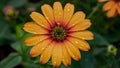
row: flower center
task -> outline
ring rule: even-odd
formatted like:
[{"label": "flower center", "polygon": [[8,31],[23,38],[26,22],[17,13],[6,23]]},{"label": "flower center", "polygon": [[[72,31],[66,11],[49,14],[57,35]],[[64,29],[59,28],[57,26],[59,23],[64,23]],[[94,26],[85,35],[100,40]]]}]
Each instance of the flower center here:
[{"label": "flower center", "polygon": [[56,26],[52,29],[51,34],[52,38],[57,41],[62,41],[66,38],[67,34],[66,29],[64,27],[60,26]]}]

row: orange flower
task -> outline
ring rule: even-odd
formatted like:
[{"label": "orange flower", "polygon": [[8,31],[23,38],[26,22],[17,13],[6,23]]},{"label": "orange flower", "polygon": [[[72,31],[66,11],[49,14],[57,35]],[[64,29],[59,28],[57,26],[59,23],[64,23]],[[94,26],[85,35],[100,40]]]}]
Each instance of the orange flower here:
[{"label": "orange flower", "polygon": [[81,55],[79,51],[79,49],[84,51],[88,51],[90,48],[89,44],[84,40],[91,40],[93,39],[93,35],[90,31],[86,30],[85,29],[89,28],[91,25],[91,23],[89,19],[85,19],[85,13],[84,13],[81,11],[79,11],[74,14],[74,5],[67,3],[63,10],[61,3],[59,2],[55,2],[52,10],[52,7],[46,4],[41,7],[42,13],[43,11],[44,16],[41,14],[36,12],[32,12],[30,15],[30,17],[36,22],[28,22],[24,25],[23,29],[28,32],[34,34],[30,37],[29,37],[25,40],[25,44],[28,46],[33,46],[30,52],[30,55],[33,57],[37,57],[35,56],[41,55],[40,60],[40,62],[44,64],[48,62],[51,57],[52,61],[52,64],[56,67],[57,67],[62,63],[66,66],[70,65],[71,63],[71,57],[75,60],[79,60],[81,59]]},{"label": "orange flower", "polygon": [[120,0],[98,0],[99,2],[103,2],[107,1],[107,2],[103,7],[103,11],[108,11],[107,14],[108,17],[114,17],[118,14],[120,14]]}]

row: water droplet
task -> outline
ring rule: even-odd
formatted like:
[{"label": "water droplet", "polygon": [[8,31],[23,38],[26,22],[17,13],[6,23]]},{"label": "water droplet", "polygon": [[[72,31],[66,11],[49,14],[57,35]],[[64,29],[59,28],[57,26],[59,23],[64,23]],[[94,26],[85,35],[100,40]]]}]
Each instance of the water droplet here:
[{"label": "water droplet", "polygon": [[41,49],[44,50],[44,48]]},{"label": "water droplet", "polygon": [[71,55],[74,57],[75,59],[75,55]]},{"label": "water droplet", "polygon": [[56,61],[53,62],[56,64]]},{"label": "water droplet", "polygon": [[70,9],[67,9],[67,11],[70,11]]},{"label": "water droplet", "polygon": [[75,41],[76,44],[78,44],[78,41]]},{"label": "water droplet", "polygon": [[46,17],[46,19],[49,19],[49,17]]}]

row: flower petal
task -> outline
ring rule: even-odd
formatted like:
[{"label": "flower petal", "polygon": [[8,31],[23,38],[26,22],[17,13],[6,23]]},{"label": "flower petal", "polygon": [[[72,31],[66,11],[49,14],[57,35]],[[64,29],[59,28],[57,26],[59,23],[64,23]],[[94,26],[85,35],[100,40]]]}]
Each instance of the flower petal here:
[{"label": "flower petal", "polygon": [[55,44],[52,42],[51,44],[46,47],[46,48],[42,53],[40,58],[40,62],[43,64],[47,63],[49,60],[52,54],[53,50]]},{"label": "flower petal", "polygon": [[53,66],[58,67],[59,67],[60,63],[61,65],[62,57],[62,44],[58,43],[57,42],[54,46],[53,52],[52,55],[52,62]]},{"label": "flower petal", "polygon": [[109,0],[98,0],[98,2],[104,2]]},{"label": "flower petal", "polygon": [[67,66],[71,65],[71,58],[68,52],[67,53],[67,48],[66,50],[65,45],[62,45],[62,61],[65,66]]},{"label": "flower petal", "polygon": [[68,40],[75,46],[81,50],[86,51],[88,51],[90,48],[89,44],[85,41],[77,38],[71,37],[69,37]]},{"label": "flower petal", "polygon": [[33,46],[46,39],[50,37],[49,36],[43,35],[35,35],[28,37],[25,41],[24,43],[28,46]]},{"label": "flower petal", "polygon": [[70,36],[78,38],[85,40],[92,40],[93,38],[93,33],[89,31],[85,30],[83,31],[73,32],[69,34]]},{"label": "flower petal", "polygon": [[30,55],[33,57],[35,57],[41,54],[46,47],[51,43],[51,40],[49,39],[47,39],[43,41],[33,47],[32,48],[30,51]]},{"label": "flower petal", "polygon": [[48,31],[37,24],[33,22],[28,22],[25,24],[24,25],[23,29],[27,32],[35,34],[48,34]]},{"label": "flower petal", "polygon": [[58,23],[58,24],[62,22],[63,18],[63,10],[62,6],[60,2],[55,2],[53,6],[54,14],[56,23]]},{"label": "flower petal", "polygon": [[120,3],[119,1],[117,8],[118,13],[120,14]]},{"label": "flower petal", "polygon": [[49,24],[43,15],[37,12],[32,12],[30,15],[33,20],[38,24],[43,27],[47,29],[49,29],[50,25]]},{"label": "flower petal", "polygon": [[106,11],[111,9],[115,3],[114,1],[108,1],[103,7],[103,11]]},{"label": "flower petal", "polygon": [[77,12],[72,16],[72,17],[69,23],[68,24],[68,28],[72,27],[78,23],[79,23],[85,19],[85,13],[81,11]]},{"label": "flower petal", "polygon": [[91,25],[91,23],[89,19],[85,19],[85,20],[79,23],[72,27],[69,31],[75,31],[84,30],[90,27]]},{"label": "flower petal", "polygon": [[48,34],[48,31],[37,24],[33,22],[27,22],[26,24],[25,22],[23,29],[27,32],[35,34]]},{"label": "flower petal", "polygon": [[41,7],[43,13],[48,21],[51,25],[54,23],[54,19],[53,10],[51,6],[46,4]]},{"label": "flower petal", "polygon": [[64,23],[62,24],[66,25],[70,20],[74,12],[74,5],[73,5],[69,3],[67,3],[64,8]]},{"label": "flower petal", "polygon": [[77,48],[73,45],[71,45],[73,44],[68,41],[65,41],[64,43],[67,50],[71,57],[75,60],[80,60],[81,56],[81,55],[78,48]]},{"label": "flower petal", "polygon": [[116,16],[117,12],[117,4],[113,4],[115,5],[113,6],[112,7],[108,12],[107,15],[108,17],[112,17]]}]

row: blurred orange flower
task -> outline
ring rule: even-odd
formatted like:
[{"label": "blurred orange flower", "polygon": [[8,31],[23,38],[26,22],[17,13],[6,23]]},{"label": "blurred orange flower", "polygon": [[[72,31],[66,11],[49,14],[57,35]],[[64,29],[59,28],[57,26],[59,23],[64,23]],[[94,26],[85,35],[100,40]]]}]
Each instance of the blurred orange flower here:
[{"label": "blurred orange flower", "polygon": [[59,2],[55,2],[53,6],[53,10],[52,7],[50,5],[46,4],[45,4],[41,7],[42,13],[43,11],[44,16],[41,14],[37,12],[33,12],[30,14],[31,18],[36,22],[28,22],[24,25],[23,29],[28,32],[33,34],[33,35],[29,37],[25,40],[25,44],[28,46],[33,46],[30,52],[30,55],[33,57],[37,57],[35,56],[41,55],[40,60],[40,62],[44,64],[48,62],[51,57],[52,61],[53,66],[57,67],[62,63],[66,66],[70,65],[71,63],[71,57],[75,60],[79,60],[81,59],[81,55],[79,51],[79,49],[84,51],[88,51],[90,48],[89,44],[84,40],[92,40],[93,38],[93,33],[87,30],[85,30],[91,26],[91,23],[89,19],[85,19],[85,13],[84,13],[81,11],[79,11],[74,14],[74,5],[67,3],[63,10],[61,3]]},{"label": "blurred orange flower", "polygon": [[120,14],[120,0],[98,0],[99,2],[103,2],[107,1],[107,2],[103,7],[103,11],[108,11],[107,14],[108,17],[114,17],[118,14]]}]

